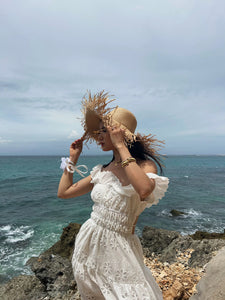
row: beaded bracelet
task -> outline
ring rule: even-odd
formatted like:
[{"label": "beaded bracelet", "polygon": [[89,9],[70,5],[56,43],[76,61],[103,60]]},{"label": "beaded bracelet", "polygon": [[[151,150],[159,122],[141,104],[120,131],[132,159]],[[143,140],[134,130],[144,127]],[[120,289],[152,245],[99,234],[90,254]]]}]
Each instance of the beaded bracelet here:
[{"label": "beaded bracelet", "polygon": [[132,157],[127,158],[126,160],[122,161],[121,166],[123,167],[127,167],[125,166],[129,165],[129,163],[134,162],[136,162],[136,159]]},{"label": "beaded bracelet", "polygon": [[[85,175],[88,171],[88,169],[86,165],[81,165],[77,166],[68,158],[62,157],[61,159],[61,163],[60,168],[64,170],[65,170],[66,168],[69,173],[74,173],[75,171],[83,177],[84,177],[84,173]],[[84,168],[84,170],[83,171],[79,168]]]}]

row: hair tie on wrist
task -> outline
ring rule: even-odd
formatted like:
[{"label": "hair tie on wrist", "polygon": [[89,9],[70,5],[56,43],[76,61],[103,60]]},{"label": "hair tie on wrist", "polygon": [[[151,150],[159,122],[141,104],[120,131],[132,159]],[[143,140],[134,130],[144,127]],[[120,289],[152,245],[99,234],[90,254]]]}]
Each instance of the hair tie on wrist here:
[{"label": "hair tie on wrist", "polygon": [[[88,167],[85,165],[81,165],[77,166],[67,157],[68,158],[62,157],[61,159],[61,163],[60,168],[63,170],[65,170],[65,167],[69,173],[74,173],[75,171],[80,175],[83,177],[85,177],[84,174],[86,174],[88,171]],[[83,171],[79,168],[83,168],[84,169]]]}]

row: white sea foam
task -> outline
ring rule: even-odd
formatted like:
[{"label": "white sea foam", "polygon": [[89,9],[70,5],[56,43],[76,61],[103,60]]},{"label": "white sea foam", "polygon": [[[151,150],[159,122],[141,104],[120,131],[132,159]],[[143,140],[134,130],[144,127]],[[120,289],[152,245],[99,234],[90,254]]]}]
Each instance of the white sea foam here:
[{"label": "white sea foam", "polygon": [[[181,211],[185,213],[185,214],[179,216],[179,218],[195,218],[202,217],[202,213],[199,211],[197,211],[192,208],[188,209],[178,209]],[[162,211],[158,213],[158,216],[167,216],[171,217],[173,215],[169,212],[172,210],[168,209],[163,209]]]},{"label": "white sea foam", "polygon": [[171,216],[170,211],[167,209],[166,209],[162,210],[162,211],[158,213],[158,216]]},{"label": "white sea foam", "polygon": [[11,229],[11,225],[7,225],[0,227],[0,231],[5,232],[5,231],[9,231]]},{"label": "white sea foam", "polygon": [[31,238],[33,236],[34,232],[34,230],[29,226],[18,226],[18,227],[11,225],[6,225],[1,227],[1,232],[4,233],[4,236],[7,237],[6,242],[11,243],[15,243],[19,241],[24,241]]},{"label": "white sea foam", "polygon": [[188,216],[195,217],[201,217],[202,215],[203,214],[199,211],[197,211],[192,208],[188,209],[184,209],[184,212],[188,214]]},{"label": "white sea foam", "polygon": [[24,241],[29,239],[33,236],[34,232],[31,226],[24,226],[6,225],[4,229],[6,229],[1,234],[6,237],[1,246],[0,251],[1,271],[8,279],[16,275],[21,274],[31,274],[31,270],[25,265],[28,259],[33,256],[37,256],[46,249],[47,244],[49,248],[59,237],[59,234],[51,233],[47,234],[43,233],[39,240],[30,239],[29,244],[16,245],[16,242],[20,241]]},{"label": "white sea foam", "polygon": [[6,241],[10,243],[15,243],[20,241],[24,241],[32,237],[34,232],[33,230],[30,231],[26,233],[23,233],[18,236],[14,237],[8,237]]}]

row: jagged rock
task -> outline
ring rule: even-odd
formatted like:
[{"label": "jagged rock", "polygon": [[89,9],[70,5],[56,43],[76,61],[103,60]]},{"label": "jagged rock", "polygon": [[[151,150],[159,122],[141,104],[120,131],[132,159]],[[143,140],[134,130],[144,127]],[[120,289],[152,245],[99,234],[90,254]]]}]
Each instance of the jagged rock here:
[{"label": "jagged rock", "polygon": [[71,259],[72,257],[73,252],[74,248],[75,238],[80,229],[81,225],[76,223],[70,223],[67,227],[63,228],[63,231],[59,241],[54,244],[54,245],[44,252],[42,253],[45,254],[50,254],[59,255],[66,258]]},{"label": "jagged rock", "polygon": [[[216,253],[221,248],[225,245],[225,239],[211,239],[195,240],[190,236],[183,236],[175,231],[171,231],[149,227],[144,227],[143,234],[141,240],[146,258],[145,259],[163,292],[165,300],[174,299],[187,300],[193,293],[196,285],[203,273],[203,267]],[[35,276],[22,275],[13,279],[4,285],[0,286],[0,300],[76,300],[80,299],[79,293],[77,292],[71,265],[71,257],[73,252],[75,237],[79,230],[81,225],[74,223],[70,223],[63,231],[59,241],[38,257],[33,257],[27,262],[33,271]]]},{"label": "jagged rock", "polygon": [[141,240],[143,248],[144,253],[148,258],[153,252],[157,254],[161,254],[164,249],[175,239],[181,236],[178,232],[161,229],[157,229],[152,227],[145,226],[142,233],[142,236]]},{"label": "jagged rock", "polygon": [[210,240],[205,239],[201,241],[199,241],[193,240],[193,242],[191,246],[195,251],[193,252],[189,261],[189,265],[192,267],[203,267],[205,264],[209,262],[218,250],[225,246],[225,240],[221,239],[213,239],[215,240],[209,239]]},{"label": "jagged rock", "polygon": [[15,277],[5,284],[0,286],[0,299],[3,300],[38,300],[43,299],[46,297],[47,293],[45,292],[45,288],[43,284],[41,283],[37,277],[29,275],[21,275],[17,277]]},{"label": "jagged rock", "polygon": [[186,215],[186,213],[175,209],[174,209],[170,211],[170,214],[173,216],[177,216]]},{"label": "jagged rock", "polygon": [[225,239],[205,239],[201,241],[192,239],[192,236],[181,236],[178,232],[174,231],[170,231],[162,229],[158,229],[146,226],[143,231],[141,240],[145,257],[150,257],[154,252],[156,255],[160,254],[159,260],[163,262],[167,262],[172,263],[176,261],[176,253],[179,251],[184,251],[187,249],[192,249],[194,250],[188,263],[190,267],[202,267],[211,260],[214,255],[214,252],[222,248],[225,244]]},{"label": "jagged rock", "polygon": [[224,229],[224,233],[214,233],[216,232],[210,233],[202,231],[196,231],[194,234],[190,235],[194,240],[211,239],[225,239],[225,231]]},{"label": "jagged rock", "polygon": [[193,248],[193,242],[194,242],[191,237],[187,236],[180,236],[172,240],[172,241],[162,252],[160,257],[160,261],[172,263],[176,261],[176,258],[177,252],[182,251],[186,251],[184,250]]},{"label": "jagged rock", "polygon": [[70,260],[57,255],[43,253],[43,254],[36,258],[31,258],[27,263],[31,268],[35,275],[40,281],[44,285],[47,292],[51,297],[58,297],[64,295],[70,291],[74,293],[76,290],[76,284],[74,278]]}]

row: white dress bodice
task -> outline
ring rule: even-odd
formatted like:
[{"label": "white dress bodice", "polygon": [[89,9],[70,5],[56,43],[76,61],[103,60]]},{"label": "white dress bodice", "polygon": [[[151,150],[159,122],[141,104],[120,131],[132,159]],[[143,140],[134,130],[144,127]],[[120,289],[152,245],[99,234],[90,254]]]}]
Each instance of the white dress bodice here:
[{"label": "white dress bodice", "polygon": [[83,300],[94,299],[101,299],[114,300],[118,299],[129,300],[135,299],[152,300],[162,300],[162,294],[151,273],[147,267],[143,264],[143,253],[139,238],[134,234],[132,234],[133,226],[136,219],[145,208],[157,203],[164,195],[168,186],[169,179],[152,173],[147,173],[148,176],[155,179],[155,187],[153,192],[142,202],[139,196],[132,185],[123,186],[117,177],[110,171],[102,171],[102,165],[97,165],[91,172],[92,182],[94,185],[91,193],[91,197],[94,203],[91,217],[82,226],[76,238],[72,264],[75,278]]},{"label": "white dress bodice", "polygon": [[91,182],[95,184],[91,193],[91,197],[94,202],[93,208],[93,212],[91,213],[91,217],[96,223],[114,231],[128,233],[132,232],[134,223],[136,219],[145,208],[158,203],[159,199],[163,197],[168,186],[168,178],[151,173],[147,173],[148,177],[155,179],[156,185],[152,194],[143,201],[141,201],[139,196],[131,184],[123,186],[115,174],[110,171],[102,171],[102,165],[96,165],[91,172],[92,180]]}]

